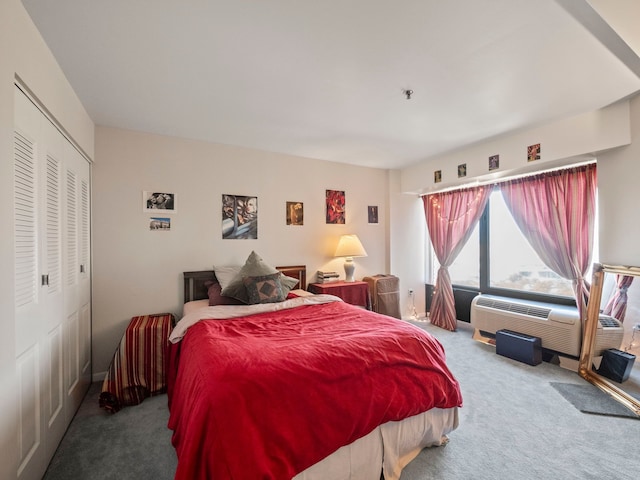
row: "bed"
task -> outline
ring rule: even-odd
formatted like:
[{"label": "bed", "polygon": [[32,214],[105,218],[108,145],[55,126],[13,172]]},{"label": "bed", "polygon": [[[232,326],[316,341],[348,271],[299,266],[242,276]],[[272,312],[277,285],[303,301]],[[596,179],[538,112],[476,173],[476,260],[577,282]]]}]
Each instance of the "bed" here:
[{"label": "bed", "polygon": [[[179,459],[175,479],[290,479],[301,480],[340,479],[385,480],[398,479],[403,468],[425,447],[447,444],[446,435],[458,427],[458,408],[463,404],[458,383],[445,365],[442,345],[425,331],[409,323],[352,306],[331,295],[314,295],[293,288],[284,301],[257,305],[209,305],[208,290],[217,281],[213,271],[184,272],[185,314],[172,331],[168,387],[172,441]],[[277,267],[278,271],[306,286],[305,266]]]}]

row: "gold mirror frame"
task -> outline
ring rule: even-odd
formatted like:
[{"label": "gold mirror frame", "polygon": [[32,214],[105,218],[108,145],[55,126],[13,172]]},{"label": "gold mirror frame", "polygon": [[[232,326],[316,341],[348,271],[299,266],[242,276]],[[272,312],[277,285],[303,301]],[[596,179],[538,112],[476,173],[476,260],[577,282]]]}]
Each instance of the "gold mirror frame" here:
[{"label": "gold mirror frame", "polygon": [[593,275],[585,325],[585,331],[579,365],[579,374],[585,379],[613,397],[617,401],[640,416],[640,401],[627,393],[622,389],[594,371],[593,366],[593,355],[596,339],[597,326],[599,321],[600,311],[605,273],[610,273],[631,276],[640,277],[640,267],[616,266],[601,264],[594,264]]}]

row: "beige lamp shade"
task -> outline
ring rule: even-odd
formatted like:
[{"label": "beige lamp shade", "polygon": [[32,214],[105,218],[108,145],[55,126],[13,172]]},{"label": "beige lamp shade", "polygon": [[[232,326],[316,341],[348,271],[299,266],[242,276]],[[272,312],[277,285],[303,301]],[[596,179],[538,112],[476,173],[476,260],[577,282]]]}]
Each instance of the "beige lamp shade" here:
[{"label": "beige lamp shade", "polygon": [[357,235],[353,234],[349,234],[345,235],[342,235],[337,246],[335,254],[336,257],[345,257],[345,262],[344,266],[345,270],[345,281],[353,283],[354,279],[355,265],[353,261],[353,257],[362,257],[367,256],[366,250],[364,248]]}]

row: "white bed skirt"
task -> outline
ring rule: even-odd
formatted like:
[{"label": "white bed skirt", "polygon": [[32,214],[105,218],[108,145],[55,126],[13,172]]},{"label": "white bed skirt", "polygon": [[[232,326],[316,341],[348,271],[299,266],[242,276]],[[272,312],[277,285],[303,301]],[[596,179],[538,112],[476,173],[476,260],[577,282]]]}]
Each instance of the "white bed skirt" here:
[{"label": "white bed skirt", "polygon": [[436,408],[401,421],[389,422],[378,427],[367,435],[340,449],[294,477],[295,480],[380,480],[380,472],[384,472],[384,480],[398,480],[403,468],[418,455],[423,448],[442,445],[446,440],[445,436],[458,427],[458,407],[449,409],[440,409]]}]

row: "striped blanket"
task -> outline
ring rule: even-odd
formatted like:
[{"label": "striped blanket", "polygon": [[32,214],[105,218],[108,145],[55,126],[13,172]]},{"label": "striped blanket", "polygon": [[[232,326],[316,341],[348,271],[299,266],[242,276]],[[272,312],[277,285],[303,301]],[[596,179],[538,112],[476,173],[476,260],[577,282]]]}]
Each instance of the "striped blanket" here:
[{"label": "striped blanket", "polygon": [[99,406],[113,413],[119,411],[122,407],[140,404],[145,398],[166,392],[166,369],[168,357],[168,339],[175,320],[174,316],[170,313],[160,313],[133,317],[125,332],[115,353],[112,362],[104,380],[99,401]]}]

